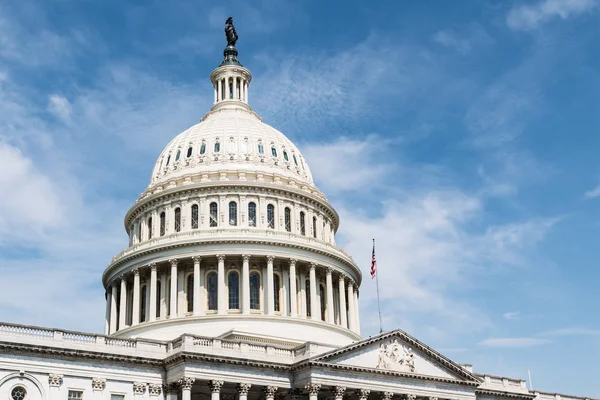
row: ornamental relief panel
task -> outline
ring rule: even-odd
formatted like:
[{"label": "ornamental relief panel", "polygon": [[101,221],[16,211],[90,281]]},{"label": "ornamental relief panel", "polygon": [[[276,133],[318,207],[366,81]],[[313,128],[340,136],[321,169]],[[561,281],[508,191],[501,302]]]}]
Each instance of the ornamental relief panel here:
[{"label": "ornamental relief panel", "polygon": [[380,345],[377,363],[375,368],[392,370],[402,372],[415,372],[415,357],[412,349],[399,343],[397,339],[396,339],[389,343],[383,343]]}]

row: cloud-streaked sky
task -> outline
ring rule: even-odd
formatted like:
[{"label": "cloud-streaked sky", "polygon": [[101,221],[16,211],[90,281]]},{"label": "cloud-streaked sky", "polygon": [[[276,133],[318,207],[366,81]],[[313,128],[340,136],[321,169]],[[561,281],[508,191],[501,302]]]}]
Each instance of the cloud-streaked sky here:
[{"label": "cloud-streaked sky", "polygon": [[95,332],[103,330],[104,294],[99,277],[112,256],[128,244],[121,219],[148,183],[156,157],[172,137],[198,121],[211,106],[213,95],[208,76],[221,60],[226,16],[233,16],[239,36],[240,61],[254,73],[249,99],[264,121],[284,132],[297,144],[310,163],[317,183],[342,216],[337,241],[364,269],[360,308],[363,336],[378,333],[375,286],[368,276],[372,237],[376,238],[385,329],[401,328],[458,362],[473,363],[475,371],[524,378],[530,368],[536,389],[600,397],[596,359],[600,358],[599,284],[600,234],[600,52],[600,4],[597,0],[459,1],[291,1],[273,0],[209,2],[35,0],[26,2],[0,1],[0,320]]}]

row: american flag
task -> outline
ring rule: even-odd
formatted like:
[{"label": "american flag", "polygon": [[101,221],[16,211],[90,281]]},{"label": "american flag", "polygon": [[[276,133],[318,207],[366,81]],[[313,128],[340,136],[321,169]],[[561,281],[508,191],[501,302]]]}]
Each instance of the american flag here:
[{"label": "american flag", "polygon": [[376,260],[375,249],[375,245],[373,242],[372,258],[371,269],[370,271],[372,279],[376,277],[377,270],[376,267]]}]

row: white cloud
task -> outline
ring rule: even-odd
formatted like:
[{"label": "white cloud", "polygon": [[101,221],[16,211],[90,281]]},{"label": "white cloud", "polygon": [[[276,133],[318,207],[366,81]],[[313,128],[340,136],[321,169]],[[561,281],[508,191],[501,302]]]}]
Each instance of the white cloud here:
[{"label": "white cloud", "polygon": [[558,17],[562,19],[566,19],[572,16],[576,16],[590,11],[597,7],[597,0],[543,0],[533,5],[522,5],[512,8],[507,15],[506,22],[509,27],[514,30],[533,30],[552,19]]},{"label": "white cloud", "polygon": [[489,338],[482,341],[477,344],[484,347],[497,348],[525,348],[537,346],[551,343],[551,341],[547,339],[522,337],[520,338]]},{"label": "white cloud", "polygon": [[519,311],[515,311],[513,312],[507,312],[503,314],[503,318],[507,320],[518,320],[520,317],[520,313]]},{"label": "white cloud", "polygon": [[49,110],[58,118],[67,125],[71,124],[71,117],[72,107],[69,101],[65,97],[57,95],[52,95],[49,99]]},{"label": "white cloud", "polygon": [[540,336],[600,336],[600,329],[592,329],[580,327],[570,327],[568,328],[563,328],[551,330],[540,333]]},{"label": "white cloud", "polygon": [[598,185],[598,186],[584,193],[584,198],[588,199],[600,197],[600,185]]},{"label": "white cloud", "polygon": [[469,52],[472,47],[471,42],[467,39],[461,37],[452,30],[439,30],[433,37],[434,41],[444,46],[456,49],[460,53],[465,54]]}]

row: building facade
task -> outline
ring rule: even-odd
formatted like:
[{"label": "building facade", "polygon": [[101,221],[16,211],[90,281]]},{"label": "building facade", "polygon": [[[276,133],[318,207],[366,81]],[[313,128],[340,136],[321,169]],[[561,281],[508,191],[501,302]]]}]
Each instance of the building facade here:
[{"label": "building facade", "polygon": [[399,329],[361,340],[358,300],[362,274],[352,258],[336,246],[335,235],[339,225],[339,215],[315,185],[308,164],[296,146],[286,136],[262,121],[249,105],[250,72],[238,61],[235,30],[229,20],[223,61],[211,74],[214,104],[200,122],[174,138],[161,153],[153,169],[150,184],[124,217],[130,245],[112,259],[101,278],[106,291],[105,333],[101,335],[0,323],[0,400],[58,400],[91,399],[95,400],[300,399],[402,399],[409,400],[574,399],[578,397],[530,391],[522,380],[473,373],[470,366],[457,364]]}]

